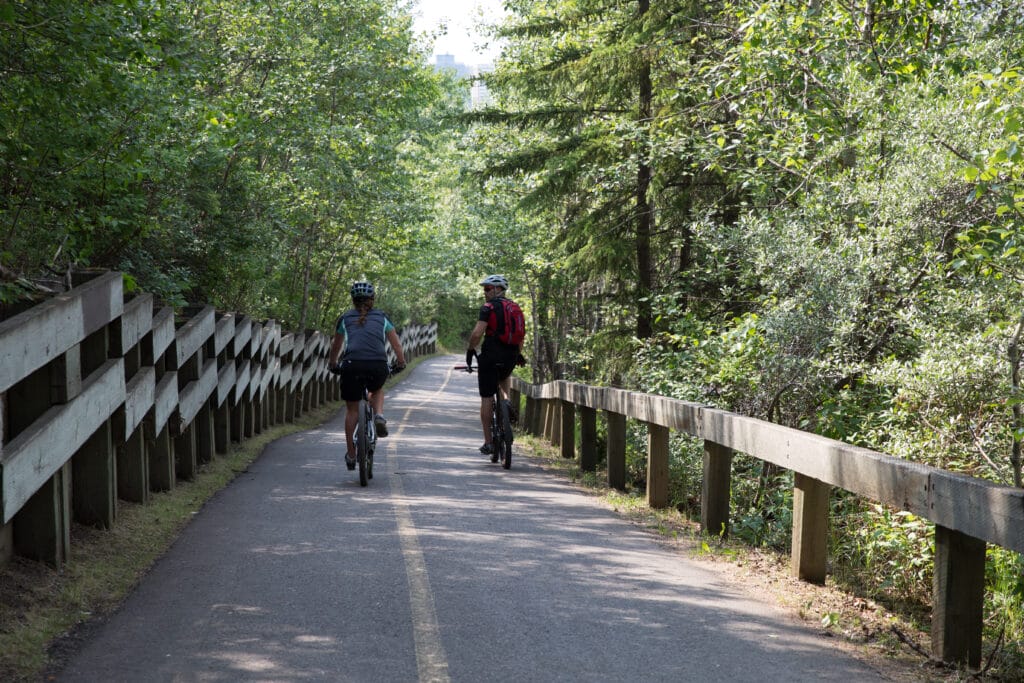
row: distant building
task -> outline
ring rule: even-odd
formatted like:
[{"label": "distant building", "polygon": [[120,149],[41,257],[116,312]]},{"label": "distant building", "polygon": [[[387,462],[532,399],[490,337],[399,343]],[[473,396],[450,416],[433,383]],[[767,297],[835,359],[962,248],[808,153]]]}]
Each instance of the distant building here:
[{"label": "distant building", "polygon": [[[492,99],[487,86],[481,81],[474,81],[471,90],[471,103],[473,108],[477,108],[484,107],[492,103]],[[491,72],[494,68],[493,64],[488,63],[486,64],[477,65],[474,75],[478,75]]]},{"label": "distant building", "polygon": [[[436,54],[434,68],[438,71],[450,71],[460,78],[471,79],[475,76],[493,71],[493,64],[489,63],[471,66],[456,61],[455,56],[450,54]],[[482,82],[472,81],[470,89],[470,95],[467,105],[476,108],[488,105],[491,101],[491,96],[486,86]]]},{"label": "distant building", "polygon": [[446,54],[439,54],[435,56],[435,69],[439,71],[449,70],[454,72],[458,77],[467,78],[472,75],[472,71],[470,67],[462,63],[456,62],[454,55]]}]

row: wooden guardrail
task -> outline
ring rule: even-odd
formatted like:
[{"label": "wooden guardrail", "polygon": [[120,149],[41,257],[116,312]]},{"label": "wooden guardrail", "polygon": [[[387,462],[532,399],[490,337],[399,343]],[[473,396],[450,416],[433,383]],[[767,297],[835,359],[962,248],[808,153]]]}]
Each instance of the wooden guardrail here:
[{"label": "wooden guardrail", "polygon": [[609,486],[625,488],[626,418],[648,425],[647,500],[651,508],[668,506],[669,430],[676,430],[704,440],[703,479],[701,495],[701,525],[704,532],[716,534],[728,531],[732,454],[739,451],[794,472],[792,574],[806,581],[821,583],[825,581],[830,488],[838,487],[935,523],[935,560],[933,590],[932,651],[935,658],[978,666],[981,658],[985,556],[987,542],[1024,554],[1024,491],[908,461],[813,434],[702,405],[659,396],[560,381],[534,386],[514,377],[513,398],[517,408],[523,396],[527,399],[522,421],[527,430],[559,446],[563,457],[576,458],[576,417],[579,413],[579,455],[582,470],[593,471],[597,462],[596,421],[599,410],[607,420],[607,465]]},{"label": "wooden guardrail", "polygon": [[[270,425],[288,421],[325,402],[340,400],[340,387],[327,368],[331,337],[317,331],[285,332],[275,321],[257,322],[242,314],[217,312],[210,306],[191,307],[178,317],[170,308],[155,309],[153,297],[144,293],[125,300],[120,272],[89,275],[69,290],[0,323],[0,565],[16,553],[60,566],[68,559],[71,520],[107,528],[115,523],[118,499],[145,502],[151,492],[172,489],[177,480],[194,478],[199,465]],[[400,334],[407,359],[435,351],[437,327],[433,325],[404,328]]]}]

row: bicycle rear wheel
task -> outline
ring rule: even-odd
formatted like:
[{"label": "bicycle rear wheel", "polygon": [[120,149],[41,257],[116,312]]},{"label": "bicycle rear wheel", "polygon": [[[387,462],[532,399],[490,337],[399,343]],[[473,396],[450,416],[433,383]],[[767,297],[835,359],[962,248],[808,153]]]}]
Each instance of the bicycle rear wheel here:
[{"label": "bicycle rear wheel", "polygon": [[365,400],[361,400],[359,406],[359,418],[357,423],[356,440],[356,456],[359,473],[359,477],[360,485],[365,487],[368,483],[368,471],[367,466],[368,460],[369,438],[369,433],[367,421],[367,405]]},{"label": "bicycle rear wheel", "polygon": [[510,418],[510,402],[503,399],[500,403],[499,415],[501,436],[499,449],[501,462],[504,469],[510,469],[511,464],[513,436]]},{"label": "bicycle rear wheel", "polygon": [[500,419],[498,407],[499,403],[497,396],[492,398],[490,430],[491,436],[491,447],[490,460],[493,464],[499,462],[500,454],[500,450],[502,443],[500,424]]},{"label": "bicycle rear wheel", "polygon": [[372,421],[372,411],[368,402],[367,405],[366,415],[367,425],[367,430],[371,435],[368,441],[367,462],[367,479],[373,479],[373,465],[375,450],[377,439],[376,430]]}]

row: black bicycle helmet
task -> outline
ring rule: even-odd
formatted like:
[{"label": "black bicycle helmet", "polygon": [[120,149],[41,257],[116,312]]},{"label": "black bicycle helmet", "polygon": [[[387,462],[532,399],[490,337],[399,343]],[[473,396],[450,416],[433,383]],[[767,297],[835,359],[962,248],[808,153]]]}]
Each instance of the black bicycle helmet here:
[{"label": "black bicycle helmet", "polygon": [[353,283],[350,292],[351,298],[355,300],[360,299],[373,298],[375,295],[375,291],[374,287],[371,283],[363,281]]}]

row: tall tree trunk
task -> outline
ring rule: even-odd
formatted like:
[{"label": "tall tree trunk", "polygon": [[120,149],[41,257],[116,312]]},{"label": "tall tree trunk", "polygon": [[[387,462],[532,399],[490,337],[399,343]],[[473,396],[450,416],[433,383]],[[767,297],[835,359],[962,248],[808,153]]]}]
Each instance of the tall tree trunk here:
[{"label": "tall tree trunk", "polygon": [[1013,438],[1010,459],[1015,487],[1022,488],[1022,469],[1021,440],[1019,435],[1024,427],[1024,417],[1020,403],[1021,397],[1021,380],[1020,376],[1021,354],[1020,344],[1022,333],[1024,333],[1024,316],[1021,316],[1017,329],[1008,347],[1008,357],[1010,364],[1011,386],[1011,402]]},{"label": "tall tree trunk", "polygon": [[[638,276],[636,336],[640,339],[650,338],[653,333],[653,309],[650,299],[653,283],[651,245],[651,238],[653,230],[653,218],[649,195],[652,177],[652,170],[650,163],[649,129],[651,118],[653,93],[650,63],[647,56],[642,54],[638,83],[639,96],[638,121],[640,133],[636,195],[637,224],[636,247],[637,269]],[[639,15],[641,23],[650,6],[649,0],[639,0]]]},{"label": "tall tree trunk", "polygon": [[306,242],[302,280],[302,295],[298,325],[299,330],[305,330],[307,326],[308,308],[310,293],[310,283],[312,275],[312,256],[314,249],[314,240],[312,232],[315,226],[311,226],[310,230],[307,234],[305,242]]}]

